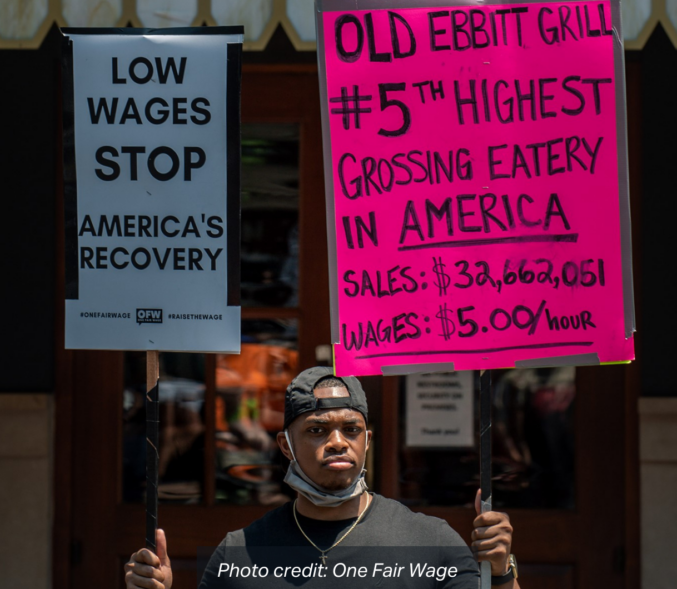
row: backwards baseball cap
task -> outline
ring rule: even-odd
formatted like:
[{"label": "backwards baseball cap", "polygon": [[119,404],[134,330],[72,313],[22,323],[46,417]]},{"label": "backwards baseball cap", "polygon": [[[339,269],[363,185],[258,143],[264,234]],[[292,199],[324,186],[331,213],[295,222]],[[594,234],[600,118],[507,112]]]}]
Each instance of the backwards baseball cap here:
[{"label": "backwards baseball cap", "polygon": [[[287,388],[285,398],[285,406],[284,429],[286,430],[292,422],[303,413],[326,409],[347,408],[359,411],[364,417],[366,423],[368,419],[368,407],[365,393],[358,379],[354,377],[335,377],[331,367],[313,367],[302,372],[293,380]],[[316,398],[313,393],[318,383],[328,377],[336,378],[344,384],[350,395],[342,397]]]}]

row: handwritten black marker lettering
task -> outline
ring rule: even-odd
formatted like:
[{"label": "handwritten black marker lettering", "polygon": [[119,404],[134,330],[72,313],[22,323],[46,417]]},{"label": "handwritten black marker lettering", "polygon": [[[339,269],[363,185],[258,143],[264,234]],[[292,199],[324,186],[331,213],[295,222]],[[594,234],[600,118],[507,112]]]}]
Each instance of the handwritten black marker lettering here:
[{"label": "handwritten black marker lettering", "polygon": [[552,15],[553,11],[549,7],[544,7],[539,10],[538,21],[539,32],[542,40],[548,45],[552,45],[559,42],[559,30],[556,26],[552,26],[546,29],[545,22],[546,15]]},{"label": "handwritten black marker lettering", "polygon": [[347,86],[341,87],[341,97],[329,97],[329,103],[339,103],[343,106],[330,109],[330,114],[338,114],[342,115],[343,128],[348,131],[351,127],[351,114],[353,118],[354,129],[361,129],[361,114],[366,114],[371,113],[371,108],[362,106],[361,102],[368,102],[372,100],[372,95],[360,95],[358,86],[353,84],[353,93],[349,95]]},{"label": "handwritten black marker lettering", "polygon": [[571,172],[573,169],[573,161],[576,161],[583,170],[587,171],[588,169],[584,162],[577,156],[575,154],[581,146],[581,139],[577,136],[567,137],[565,141],[565,148],[567,164],[567,171]]},{"label": "handwritten black marker lettering", "polygon": [[[416,49],[417,45],[415,37],[411,27],[404,17],[392,11],[388,11],[389,21],[393,51],[393,57],[396,59],[401,59],[412,56],[416,53]],[[409,48],[407,51],[402,51],[402,46],[398,32],[397,22],[399,23],[407,29]]]},{"label": "handwritten black marker lettering", "polygon": [[377,335],[376,330],[371,322],[368,322],[367,325],[366,334],[364,344],[365,347],[368,347],[372,343],[378,346],[379,342]]},{"label": "handwritten black marker lettering", "polygon": [[530,102],[531,120],[536,120],[535,84],[534,80],[529,80],[529,92],[522,94],[520,81],[515,79],[515,90],[517,99],[519,120],[524,122],[523,102]]},{"label": "handwritten black marker lettering", "polygon": [[541,78],[538,80],[539,84],[539,99],[540,117],[544,119],[556,117],[557,113],[553,111],[548,111],[546,108],[546,102],[553,100],[555,96],[550,94],[546,94],[545,89],[546,84],[556,83],[559,80],[556,78]]},{"label": "handwritten black marker lettering", "polygon": [[[575,42],[579,39],[576,36],[574,31],[569,27],[568,23],[571,16],[571,8],[566,5],[561,5],[558,9],[560,21],[560,25],[562,37],[562,41],[565,42],[567,39],[567,30]],[[601,3],[600,6],[604,6]]]},{"label": "handwritten black marker lettering", "polygon": [[399,108],[402,116],[402,125],[396,129],[379,129],[378,134],[387,137],[398,137],[406,133],[411,125],[411,112],[406,104],[400,100],[393,98],[388,98],[388,92],[401,92],[405,90],[407,86],[404,82],[397,84],[378,84],[378,90],[381,101],[381,112],[390,107],[394,107]]},{"label": "handwritten black marker lettering", "polygon": [[598,10],[601,29],[604,36],[609,36],[613,35],[613,29],[608,27],[606,22],[606,18],[605,7],[603,3],[599,3],[598,6]]},{"label": "handwritten black marker lettering", "polygon": [[[469,32],[465,30],[465,27],[468,23],[468,15],[463,9],[451,10],[452,36],[454,51],[464,51],[472,48],[472,41]],[[464,40],[460,40],[459,36],[462,36]]]},{"label": "handwritten black marker lettering", "polygon": [[431,51],[435,52],[436,51],[451,50],[451,45],[437,45],[437,37],[447,32],[447,29],[437,29],[436,26],[435,20],[449,15],[449,11],[443,10],[444,11],[439,11],[428,13],[428,19]]},{"label": "handwritten black marker lettering", "polygon": [[[497,195],[490,193],[486,194],[480,195],[480,208],[484,232],[489,234],[490,230],[490,226],[489,222],[492,221],[503,231],[507,231],[506,225],[497,217],[490,212],[495,208],[497,201]],[[488,200],[490,204],[486,204]]]},{"label": "handwritten black marker lettering", "polygon": [[534,165],[534,174],[537,178],[541,175],[540,166],[540,161],[539,150],[547,145],[544,143],[533,143],[525,146],[532,151],[532,157]]},{"label": "handwritten black marker lettering", "polygon": [[432,79],[430,82],[430,89],[433,101],[437,101],[438,95],[442,99],[446,98],[445,97],[443,82],[442,80],[439,80],[437,86],[435,86],[435,83]]},{"label": "handwritten black marker lettering", "polygon": [[[457,150],[456,163],[457,174],[460,180],[472,180],[474,175],[472,158],[470,156],[470,151],[465,148],[460,148]],[[461,156],[464,156],[464,162],[461,161]]]},{"label": "handwritten black marker lettering", "polygon": [[601,31],[598,29],[591,29],[590,17],[589,16],[588,6],[585,4],[584,9],[586,28],[586,37],[597,37],[601,36]]},{"label": "handwritten black marker lettering", "polygon": [[369,213],[369,227],[360,216],[355,216],[355,222],[357,234],[358,245],[359,249],[364,247],[363,235],[366,234],[374,246],[378,246],[377,226],[376,225],[375,212],[373,211]]},{"label": "handwritten black marker lettering", "polygon": [[515,228],[514,216],[512,211],[512,207],[507,194],[503,194],[501,197],[506,215],[508,226],[511,229]]},{"label": "handwritten black marker lettering", "polygon": [[591,157],[590,169],[590,173],[594,175],[595,164],[599,151],[601,145],[604,137],[599,137],[595,145],[594,149],[592,149],[585,138],[582,138],[583,145],[585,149]]},{"label": "handwritten black marker lettering", "polygon": [[[353,15],[348,14],[340,17],[336,20],[335,27],[335,43],[337,50],[337,55],[340,60],[349,63],[355,62],[360,56],[362,52],[364,41],[364,31],[358,18]],[[356,42],[356,47],[351,51],[346,49],[344,43],[344,28],[349,24],[355,26]]]},{"label": "handwritten black marker lettering", "polygon": [[496,10],[496,14],[501,16],[501,27],[503,35],[503,45],[506,46],[508,45],[508,33],[506,21],[506,15],[510,14],[510,8],[506,9],[500,9]]},{"label": "handwritten black marker lettering", "polygon": [[516,24],[517,42],[518,46],[522,46],[522,26],[521,15],[529,11],[529,7],[516,7],[511,9],[511,11],[515,16],[516,20]]},{"label": "handwritten black marker lettering", "polygon": [[[472,46],[474,49],[478,49],[490,46],[490,37],[485,28],[487,20],[486,16],[483,10],[477,9],[471,9],[469,14],[470,28],[470,34]],[[481,34],[483,41],[479,40]]]},{"label": "handwritten black marker lettering", "polygon": [[501,174],[496,171],[496,169],[502,162],[502,160],[496,159],[495,152],[499,150],[505,149],[509,146],[506,143],[501,145],[493,146],[488,146],[488,156],[490,176],[491,180],[503,178],[509,178],[511,174]]},{"label": "handwritten black marker lettering", "polygon": [[351,270],[347,270],[343,276],[343,280],[349,284],[349,287],[344,287],[343,291],[347,296],[351,297],[355,297],[359,294],[360,288],[359,284],[351,277],[355,275],[355,271]]},{"label": "handwritten black marker lettering", "polygon": [[399,243],[402,244],[406,238],[409,231],[415,231],[418,235],[421,241],[424,241],[424,239],[419,220],[418,219],[414,203],[415,201],[409,200],[406,205],[402,228],[401,230]]},{"label": "handwritten black marker lettering", "polygon": [[477,194],[463,194],[457,196],[458,218],[458,222],[459,230],[463,232],[478,232],[483,229],[477,225],[466,225],[466,217],[470,217],[475,215],[475,212],[466,210],[464,206],[464,202],[476,200]]},{"label": "handwritten black marker lettering", "polygon": [[423,91],[424,86],[428,85],[430,82],[426,80],[427,81],[412,83],[412,87],[418,88],[420,97],[422,103],[425,104],[425,94],[424,89]]},{"label": "handwritten black marker lettering", "polygon": [[364,15],[369,51],[369,60],[372,62],[390,62],[392,59],[392,55],[388,52],[377,52],[376,47],[376,43],[375,32],[372,13],[369,12]]},{"label": "handwritten black marker lettering", "polygon": [[418,284],[416,280],[408,274],[408,271],[411,270],[411,266],[406,266],[401,269],[400,274],[403,279],[407,281],[403,286],[404,291],[408,293],[415,293],[418,289]]},{"label": "handwritten black marker lettering", "polygon": [[523,171],[527,178],[531,178],[532,176],[527,163],[524,155],[519,145],[515,145],[513,151],[513,160],[511,177],[514,178],[517,176],[517,171],[521,169]]},{"label": "handwritten black marker lettering", "polygon": [[451,197],[447,197],[439,208],[435,206],[430,199],[426,199],[425,203],[426,207],[426,214],[428,225],[428,238],[435,238],[435,225],[433,219],[433,217],[439,221],[444,219],[446,222],[446,230],[447,236],[453,236],[453,222],[451,210]]},{"label": "handwritten black marker lettering", "polygon": [[366,195],[370,197],[370,184],[373,186],[378,194],[382,194],[382,191],[378,184],[372,179],[372,175],[375,173],[377,168],[375,159],[371,157],[366,157],[361,160],[362,171],[362,175],[364,179],[364,184]]},{"label": "handwritten black marker lettering", "polygon": [[402,153],[398,153],[393,156],[392,161],[393,166],[403,170],[408,174],[406,180],[396,179],[395,182],[398,185],[407,185],[411,183],[413,179],[413,175],[411,171],[411,168],[404,163],[399,161],[399,158],[404,158],[406,154]]},{"label": "handwritten black marker lettering", "polygon": [[459,124],[463,125],[465,122],[463,111],[463,106],[468,105],[472,106],[473,121],[475,124],[479,123],[478,109],[476,91],[475,92],[476,81],[472,79],[468,81],[469,85],[469,97],[465,98],[461,97],[461,92],[459,80],[454,81],[454,90],[457,109],[457,113]]},{"label": "handwritten black marker lettering", "polygon": [[486,122],[491,122],[491,111],[488,92],[488,81],[484,78],[481,82],[481,90],[482,98],[484,109],[484,117]]},{"label": "handwritten black marker lettering", "polygon": [[450,184],[453,180],[453,151],[450,150],[448,153],[448,168],[445,164],[439,152],[434,152],[433,156],[435,168],[436,183],[440,184],[440,169],[447,180]]},{"label": "handwritten black marker lettering", "polygon": [[411,357],[431,355],[472,354],[500,352],[512,350],[537,349],[547,349],[563,347],[590,347],[595,343],[591,341],[570,341],[566,342],[549,342],[545,343],[495,347],[470,349],[466,348],[460,349],[426,350],[421,349],[413,352],[403,351],[356,355],[355,360],[361,360],[382,357],[391,357],[396,356]]},{"label": "handwritten black marker lettering", "polygon": [[356,158],[353,154],[346,152],[348,153],[343,154],[339,160],[338,169],[340,185],[341,185],[342,193],[348,198],[352,200],[362,196],[362,178],[359,176],[351,180],[350,184],[355,186],[355,189],[351,194],[348,190],[345,179],[345,163],[347,159],[351,159],[354,163],[358,163]]},{"label": "handwritten black marker lettering", "polygon": [[576,108],[571,108],[564,106],[560,107],[562,112],[570,116],[575,116],[581,114],[585,106],[585,99],[583,94],[576,88],[572,86],[572,82],[580,81],[582,77],[574,75],[569,75],[563,81],[562,88],[567,92],[578,98],[579,104]]},{"label": "handwritten black marker lettering", "polygon": [[553,146],[563,142],[563,138],[557,138],[546,142],[547,157],[548,167],[548,175],[553,175],[566,172],[564,166],[559,167],[555,167],[554,162],[560,158],[560,154],[554,153]]},{"label": "handwritten black marker lettering", "polygon": [[423,177],[413,177],[414,182],[419,183],[425,182],[428,178],[429,171],[423,163],[417,160],[412,156],[417,155],[422,156],[424,154],[419,150],[411,150],[407,155],[407,160],[413,164],[417,166],[423,170]]},{"label": "handwritten black marker lettering", "polygon": [[443,297],[447,295],[447,290],[451,282],[451,278],[444,269],[446,265],[442,262],[442,258],[441,256],[437,258],[433,257],[433,271],[436,277],[434,283],[434,285],[438,287],[439,296]]},{"label": "handwritten black marker lettering", "polygon": [[[379,183],[382,189],[386,192],[391,192],[395,178],[393,169],[389,161],[380,157],[377,168],[378,173]],[[384,169],[387,169],[388,175],[388,180],[386,183],[384,180]]]},{"label": "handwritten black marker lettering", "polygon": [[[581,80],[581,83],[586,84],[591,84],[593,88],[593,93],[595,109],[596,114],[599,115],[601,112],[600,84],[612,84],[612,78],[587,78]],[[587,5],[586,10],[587,12]]]},{"label": "handwritten black marker lettering", "polygon": [[564,211],[558,196],[556,193],[552,193],[549,198],[543,226],[544,230],[548,230],[550,227],[551,219],[554,217],[559,217],[564,225],[565,229],[569,230],[571,228]]},{"label": "handwritten black marker lettering", "polygon": [[520,194],[517,200],[517,212],[518,218],[522,224],[528,227],[536,226],[541,224],[543,220],[539,219],[534,221],[527,219],[524,213],[523,207],[525,201],[533,205],[534,201],[530,196],[526,194]]},{"label": "handwritten black marker lettering", "polygon": [[498,80],[494,87],[494,106],[499,122],[504,124],[514,122],[514,116],[513,107],[514,99],[512,96],[503,101],[502,104],[509,106],[509,112],[508,116],[503,116],[500,105],[500,99],[499,95],[501,87],[509,88],[509,84],[504,80]]}]

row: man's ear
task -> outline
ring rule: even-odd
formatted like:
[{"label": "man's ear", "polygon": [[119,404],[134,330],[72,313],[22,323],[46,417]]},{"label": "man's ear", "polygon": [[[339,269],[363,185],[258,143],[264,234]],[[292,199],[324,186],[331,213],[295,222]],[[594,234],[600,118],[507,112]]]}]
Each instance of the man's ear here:
[{"label": "man's ear", "polygon": [[278,432],[277,437],[277,442],[284,456],[289,460],[293,460],[293,456],[284,432]]},{"label": "man's ear", "polygon": [[367,430],[367,438],[366,451],[368,451],[372,439],[373,433],[371,430]]}]

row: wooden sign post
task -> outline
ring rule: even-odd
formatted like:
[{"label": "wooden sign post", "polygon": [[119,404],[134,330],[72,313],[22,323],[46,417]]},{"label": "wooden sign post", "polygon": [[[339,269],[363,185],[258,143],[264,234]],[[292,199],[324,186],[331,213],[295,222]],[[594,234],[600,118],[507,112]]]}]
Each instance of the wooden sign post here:
[{"label": "wooden sign post", "polygon": [[[492,465],[491,461],[492,451],[492,403],[491,370],[487,369],[480,372],[480,389],[479,393],[480,403],[480,479],[481,509],[482,513],[492,510]],[[491,564],[485,560],[481,565],[481,589],[491,589]]]},{"label": "wooden sign post", "polygon": [[146,351],[146,358],[147,390],[146,397],[146,524],[146,547],[156,553],[156,536],[158,517],[158,477],[159,455],[159,351]]}]

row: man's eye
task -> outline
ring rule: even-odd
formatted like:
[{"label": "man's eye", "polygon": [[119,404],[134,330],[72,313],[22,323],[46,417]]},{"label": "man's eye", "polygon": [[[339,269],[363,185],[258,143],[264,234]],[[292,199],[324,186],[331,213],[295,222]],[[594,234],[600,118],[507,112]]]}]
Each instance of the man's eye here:
[{"label": "man's eye", "polygon": [[308,429],[308,432],[314,434],[320,433],[323,431],[322,428],[318,427],[313,427]]},{"label": "man's eye", "polygon": [[360,433],[362,431],[361,428],[357,427],[347,427],[345,431],[349,433],[356,434]]}]

